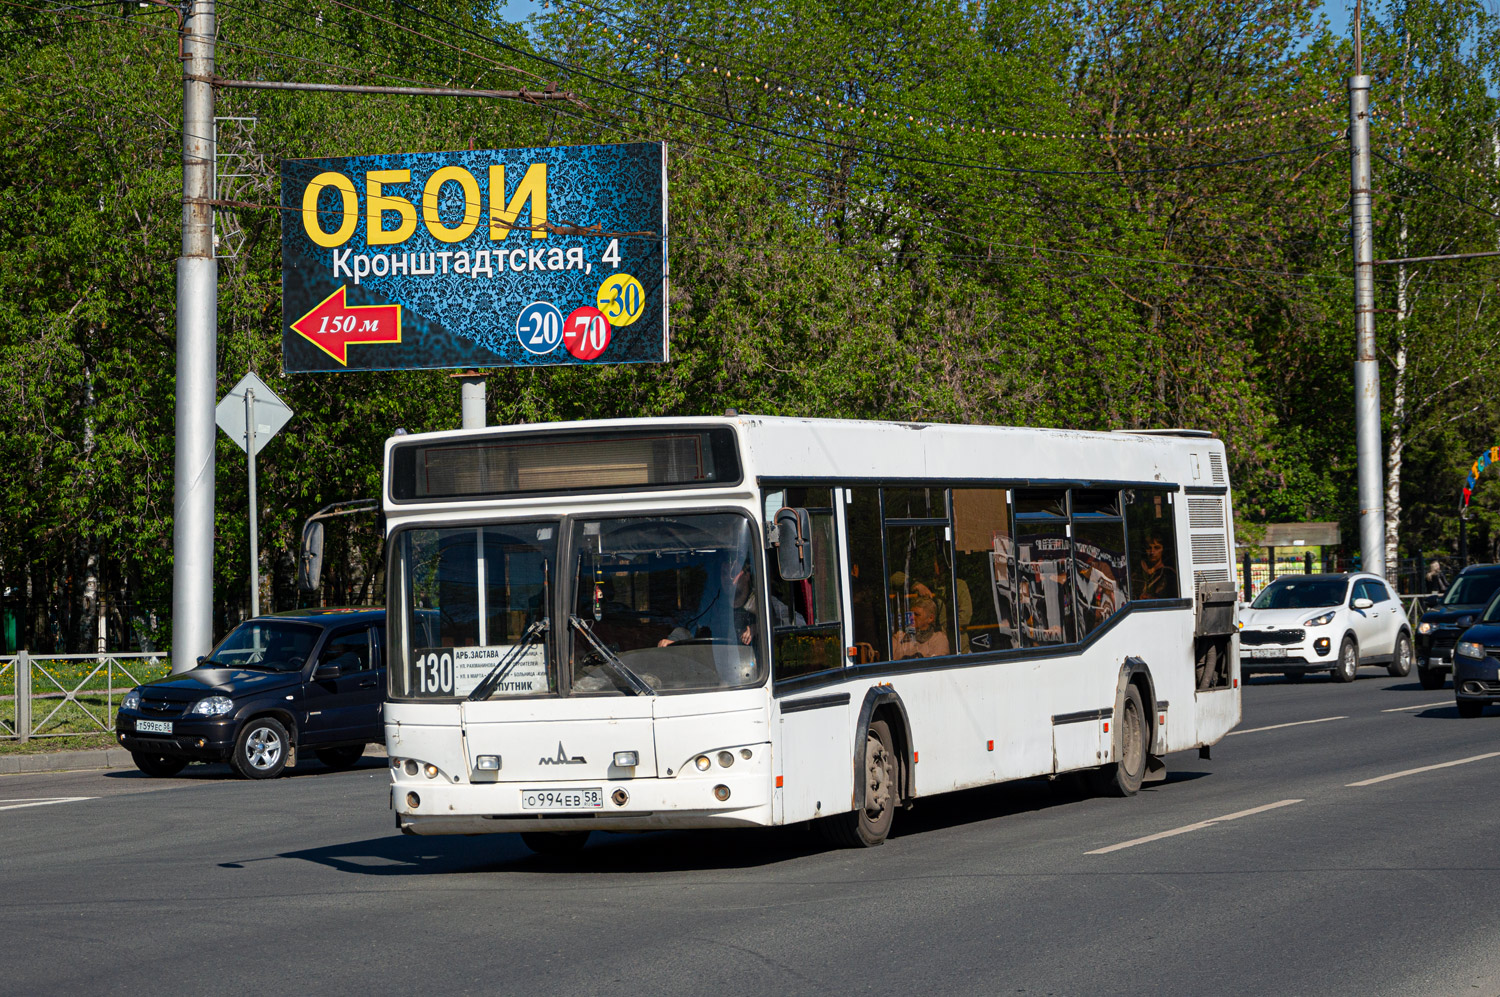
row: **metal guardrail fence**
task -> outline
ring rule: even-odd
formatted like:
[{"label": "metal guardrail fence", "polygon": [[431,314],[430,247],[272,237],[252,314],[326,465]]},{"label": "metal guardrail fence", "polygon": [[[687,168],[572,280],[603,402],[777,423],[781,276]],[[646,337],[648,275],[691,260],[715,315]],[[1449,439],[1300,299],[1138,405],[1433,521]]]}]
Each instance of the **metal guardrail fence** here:
[{"label": "metal guardrail fence", "polygon": [[119,700],[135,685],[170,673],[170,658],[167,652],[33,655],[22,650],[14,655],[0,656],[0,741],[26,742],[32,738],[54,737],[114,731],[114,714]]}]

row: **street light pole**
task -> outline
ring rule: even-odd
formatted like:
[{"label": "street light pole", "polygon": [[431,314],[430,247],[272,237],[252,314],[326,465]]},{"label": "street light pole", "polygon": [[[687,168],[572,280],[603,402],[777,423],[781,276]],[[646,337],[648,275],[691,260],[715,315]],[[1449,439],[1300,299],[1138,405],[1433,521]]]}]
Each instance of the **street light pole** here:
[{"label": "street light pole", "polygon": [[1370,78],[1362,73],[1361,3],[1356,4],[1354,27],[1355,72],[1348,82],[1350,101],[1351,203],[1351,234],[1354,264],[1354,285],[1356,336],[1356,357],[1354,375],[1360,546],[1363,570],[1385,577],[1385,552],[1380,390],[1374,321],[1373,228],[1371,217],[1371,165],[1368,109]]},{"label": "street light pole", "polygon": [[181,30],[184,83],[182,130],[183,201],[181,256],[176,260],[177,308],[175,412],[176,428],[172,619],[172,670],[177,673],[195,667],[197,658],[211,651],[214,543],[217,268],[213,243],[212,190],[214,93],[209,81],[214,74],[215,0],[187,0]]}]

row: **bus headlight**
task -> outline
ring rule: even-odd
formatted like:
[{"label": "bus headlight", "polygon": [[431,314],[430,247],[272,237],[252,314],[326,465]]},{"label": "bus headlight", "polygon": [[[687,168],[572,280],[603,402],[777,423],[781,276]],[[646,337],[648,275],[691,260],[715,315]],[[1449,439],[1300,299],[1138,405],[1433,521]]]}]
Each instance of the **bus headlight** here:
[{"label": "bus headlight", "polygon": [[706,754],[695,757],[695,765],[699,771],[706,771],[710,768],[712,763]]},{"label": "bus headlight", "polygon": [[726,768],[730,766],[734,763],[734,754],[729,751],[725,750],[719,752],[717,756],[720,766]]}]

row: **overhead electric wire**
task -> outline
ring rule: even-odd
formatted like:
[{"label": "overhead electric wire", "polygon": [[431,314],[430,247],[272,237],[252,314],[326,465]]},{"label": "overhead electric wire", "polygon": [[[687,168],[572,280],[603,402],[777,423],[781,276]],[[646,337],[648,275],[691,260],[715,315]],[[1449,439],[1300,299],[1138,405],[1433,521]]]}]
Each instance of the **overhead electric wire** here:
[{"label": "overhead electric wire", "polygon": [[[946,129],[984,133],[1021,131],[1035,137],[1104,140],[1166,135],[1202,134],[1265,121],[1270,118],[1280,117],[1339,99],[1326,93],[1323,98],[1312,103],[1277,109],[1265,114],[1228,119],[1223,123],[1212,127],[1186,125],[1152,130],[1137,128],[1122,132],[1103,133],[1093,129],[1093,134],[1082,134],[1091,130],[1076,126],[1060,134],[1037,134],[1048,131],[1035,126],[997,125],[993,122],[979,122],[980,127],[974,129],[976,119],[960,118],[942,114],[949,123]],[[582,0],[566,0],[580,11],[586,8],[611,14],[615,17],[641,23],[639,18],[632,18]],[[872,97],[871,99],[917,114],[936,115],[942,113],[934,109],[913,108],[887,97]],[[723,50],[688,37],[667,35],[693,47],[721,57],[727,56]],[[809,79],[801,74],[785,69],[769,70],[748,60],[743,60],[768,77],[777,76],[794,79]],[[631,34],[629,40],[664,51],[659,45]],[[840,102],[840,108],[862,113],[860,108]],[[924,120],[920,123],[938,128],[944,128],[943,122],[928,122]],[[550,0],[561,11],[566,4],[561,0]],[[614,34],[622,40],[626,37],[616,25]],[[827,81],[813,80],[814,86],[827,87]],[[689,59],[688,68],[703,69],[702,65],[694,67]],[[729,55],[727,61],[734,61],[740,57]],[[681,60],[674,56],[667,56],[680,64]],[[607,30],[611,29],[610,25],[601,21]],[[726,65],[725,73],[733,76]],[[718,67],[711,67],[716,72]]]},{"label": "overhead electric wire", "polygon": [[1419,179],[1434,190],[1470,208],[1478,211],[1493,218],[1500,218],[1500,214],[1495,211],[1473,203],[1458,194],[1448,190],[1424,172],[1405,165],[1388,157],[1377,150],[1372,149],[1371,154],[1386,163]]},{"label": "overhead electric wire", "polygon": [[[1042,252],[1071,253],[1087,257],[1131,262],[1143,265],[1172,266],[1201,270],[1220,270],[1236,272],[1252,272],[1282,276],[1297,277],[1309,276],[1320,277],[1325,275],[1309,274],[1301,274],[1290,271],[1274,271],[1251,268],[1237,268],[1219,265],[1197,264],[1180,261],[1169,261],[1122,257],[1105,254],[1091,254],[1073,250],[1059,249],[1041,249]],[[987,245],[991,248],[999,247],[1017,249],[1025,249],[1031,252],[1038,252],[1038,247],[1019,244],[993,243]],[[1122,171],[1070,171],[1069,175],[1117,175]],[[359,13],[368,13],[340,0],[334,0],[338,5]],[[1270,157],[1279,153],[1270,153],[1254,157],[1246,157],[1244,161],[1256,161]],[[954,235],[969,238],[974,238],[966,233],[961,233],[951,230],[944,230],[936,226],[929,226]],[[1175,172],[1175,168],[1164,168],[1149,172]],[[1322,148],[1334,143],[1330,142],[1307,148]],[[853,178],[848,178],[843,181],[849,184]],[[713,115],[723,120],[722,116]],[[405,30],[411,30],[401,26]]]},{"label": "overhead electric wire", "polygon": [[[1312,273],[1299,273],[1288,271],[1275,271],[1256,268],[1242,268],[1190,263],[1190,262],[1121,256],[1117,254],[1102,254],[1014,243],[1004,243],[1000,242],[986,243],[967,233],[961,233],[938,226],[929,226],[936,230],[960,237],[972,239],[992,249],[999,248],[1023,250],[1029,253],[1054,253],[1142,266],[1166,266],[1197,270],[1220,270],[1234,272],[1246,272],[1277,275],[1297,278],[1308,277],[1320,278],[1333,275],[1323,275]],[[1153,173],[1173,172],[1184,167],[1165,167],[1148,171],[1023,171],[1030,173],[1040,172],[1050,175],[1116,176],[1122,173],[1147,172]],[[983,259],[1004,264],[1012,262],[1007,258],[1001,258],[997,261],[993,254],[985,256],[961,256],[957,254],[948,254],[952,259]],[[1256,161],[1286,152],[1251,157],[1216,165],[1228,165],[1238,162]],[[245,45],[241,47],[254,51],[261,51],[284,57],[299,58],[257,47]],[[1024,257],[1027,266],[1037,266],[1039,261],[1033,257]],[[333,64],[323,63],[324,66],[349,72],[349,67],[338,66]],[[1321,148],[1332,143],[1324,143],[1318,146],[1305,147],[1309,149]],[[734,124],[734,120],[715,115],[720,119]],[[844,178],[843,183],[850,183],[853,178]],[[689,113],[695,113],[689,108],[681,108]],[[829,178],[819,177],[826,182]],[[350,6],[351,10],[359,10]],[[339,4],[346,7],[351,5]],[[837,251],[836,247],[830,251]],[[1212,164],[1200,164],[1206,166]]]},{"label": "overhead electric wire", "polygon": [[577,75],[604,86],[728,123],[767,132],[790,140],[819,145],[842,152],[861,153],[942,167],[995,173],[1058,176],[1111,176],[1177,172],[1204,169],[1257,161],[1326,147],[1334,142],[1322,143],[1290,150],[1277,150],[1254,156],[1219,162],[1210,162],[1140,170],[1068,171],[992,166],[985,164],[913,156],[799,136],[789,132],[707,111],[694,109],[588,72],[562,61],[514,47],[497,39],[433,14],[405,0],[391,0],[396,4],[480,38],[498,47]]}]

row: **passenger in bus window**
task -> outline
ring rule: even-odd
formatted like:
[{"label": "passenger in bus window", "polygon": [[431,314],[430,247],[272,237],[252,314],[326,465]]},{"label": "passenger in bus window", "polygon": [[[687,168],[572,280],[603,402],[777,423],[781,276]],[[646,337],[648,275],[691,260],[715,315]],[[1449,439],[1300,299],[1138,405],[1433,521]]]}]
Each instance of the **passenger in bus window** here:
[{"label": "passenger in bus window", "polygon": [[1164,544],[1160,534],[1150,532],[1147,536],[1143,549],[1143,557],[1133,578],[1136,599],[1176,598],[1178,592],[1176,571],[1164,561]]},{"label": "passenger in bus window", "polygon": [[938,628],[936,605],[931,597],[918,595],[910,600],[911,624],[894,632],[892,636],[892,647],[893,659],[938,657],[951,653],[951,648],[947,635]]}]

